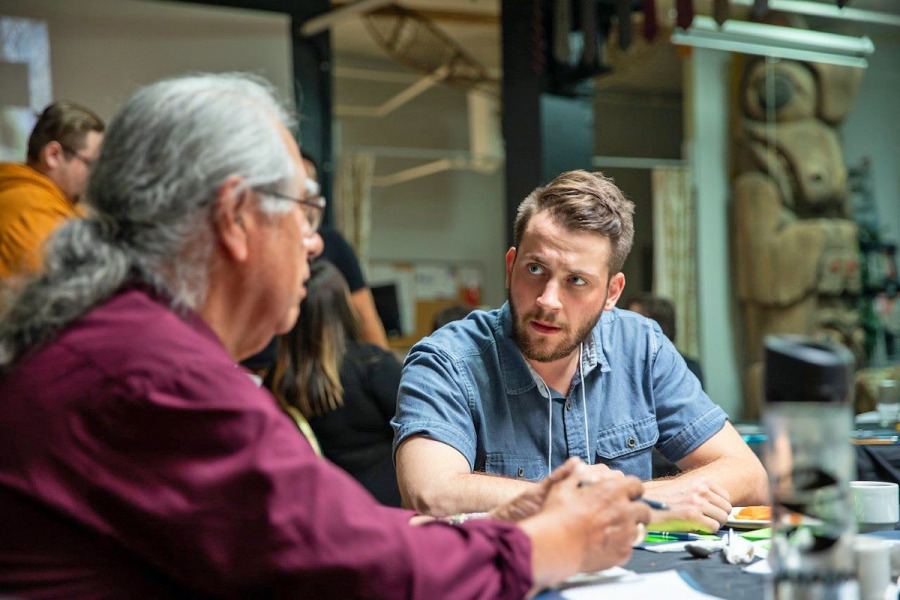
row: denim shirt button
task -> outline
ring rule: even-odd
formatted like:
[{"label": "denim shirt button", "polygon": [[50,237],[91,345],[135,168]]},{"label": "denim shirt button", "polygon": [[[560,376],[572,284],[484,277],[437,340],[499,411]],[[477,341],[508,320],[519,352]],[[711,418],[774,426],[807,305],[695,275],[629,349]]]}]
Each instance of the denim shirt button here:
[{"label": "denim shirt button", "polygon": [[572,407],[572,405],[571,401],[567,401],[565,405],[565,407],[567,411],[571,411]]},{"label": "denim shirt button", "polygon": [[637,443],[635,438],[631,436],[627,439],[627,444],[629,448],[633,448],[635,447]]},{"label": "denim shirt button", "polygon": [[517,473],[518,477],[522,477],[524,474],[524,469],[523,467],[519,467],[517,471]]}]

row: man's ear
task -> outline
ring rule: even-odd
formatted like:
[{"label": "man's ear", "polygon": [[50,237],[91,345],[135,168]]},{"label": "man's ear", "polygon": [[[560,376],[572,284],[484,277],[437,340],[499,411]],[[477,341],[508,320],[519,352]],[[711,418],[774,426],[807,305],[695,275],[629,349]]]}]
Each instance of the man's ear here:
[{"label": "man's ear", "polygon": [[57,141],[50,141],[40,151],[40,166],[49,171],[58,169],[66,159],[65,152],[61,144]]},{"label": "man's ear", "polygon": [[218,188],[216,194],[216,205],[214,214],[213,225],[224,253],[232,259],[238,262],[243,262],[247,259],[249,252],[249,241],[245,221],[248,217],[252,204],[249,200],[250,191],[244,186],[244,178],[238,175],[230,175]]},{"label": "man's ear", "polygon": [[505,285],[508,290],[510,288],[512,268],[515,261],[516,253],[516,247],[511,247],[506,254],[506,276]]},{"label": "man's ear", "polygon": [[609,311],[613,309],[621,296],[625,288],[625,275],[621,272],[617,272],[610,280],[608,288],[608,294],[606,302],[604,306],[604,311]]}]

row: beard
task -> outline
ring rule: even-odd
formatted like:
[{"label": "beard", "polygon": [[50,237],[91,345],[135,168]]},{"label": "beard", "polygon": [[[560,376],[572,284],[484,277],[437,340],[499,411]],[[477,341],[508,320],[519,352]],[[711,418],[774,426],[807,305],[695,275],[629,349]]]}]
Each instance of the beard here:
[{"label": "beard", "polygon": [[[512,339],[522,353],[527,359],[539,362],[550,362],[567,357],[588,337],[602,315],[607,297],[605,294],[599,311],[579,324],[573,332],[571,325],[566,323],[557,323],[555,317],[539,309],[525,315],[520,316],[508,290],[508,299],[512,320]],[[563,339],[554,345],[533,341],[528,334],[530,330],[529,321],[537,320],[559,328],[564,335]]]}]

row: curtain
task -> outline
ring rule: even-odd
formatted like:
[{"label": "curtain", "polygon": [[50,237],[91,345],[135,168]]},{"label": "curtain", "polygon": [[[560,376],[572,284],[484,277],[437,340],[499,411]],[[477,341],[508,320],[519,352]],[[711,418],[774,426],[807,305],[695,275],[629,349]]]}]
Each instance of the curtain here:
[{"label": "curtain", "polygon": [[375,158],[371,153],[345,153],[340,157],[337,181],[335,188],[335,207],[336,227],[355,250],[360,263],[365,270],[368,266],[371,226],[372,183]]},{"label": "curtain", "polygon": [[690,183],[690,173],[686,167],[656,167],[652,172],[654,255],[653,282],[653,293],[670,299],[676,307],[676,345],[683,354],[694,357],[699,356],[699,340],[697,316],[696,231],[695,200]]}]

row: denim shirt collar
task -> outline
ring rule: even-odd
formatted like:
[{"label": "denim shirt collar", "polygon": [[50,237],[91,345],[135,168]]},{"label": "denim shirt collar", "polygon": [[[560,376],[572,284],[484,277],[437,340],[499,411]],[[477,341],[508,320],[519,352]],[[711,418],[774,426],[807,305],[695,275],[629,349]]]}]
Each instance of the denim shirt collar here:
[{"label": "denim shirt collar", "polygon": [[[500,365],[507,394],[521,394],[537,386],[528,364],[512,338],[512,317],[508,301],[501,308],[495,312],[496,318],[492,326],[497,345]],[[585,341],[581,373],[576,371],[574,384],[580,382],[581,377],[588,374],[599,365],[602,374],[611,370],[607,355],[602,343],[602,333],[603,325],[615,318],[615,308],[614,311],[604,311],[598,323]]]}]

